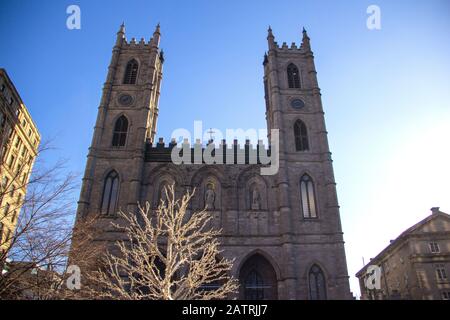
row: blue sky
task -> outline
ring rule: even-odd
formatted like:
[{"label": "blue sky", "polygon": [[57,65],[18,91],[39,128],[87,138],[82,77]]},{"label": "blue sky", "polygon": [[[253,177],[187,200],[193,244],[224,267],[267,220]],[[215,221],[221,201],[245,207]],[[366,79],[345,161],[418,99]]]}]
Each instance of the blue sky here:
[{"label": "blue sky", "polygon": [[[193,129],[193,120],[202,120],[205,128],[265,128],[262,57],[267,48],[267,26],[271,24],[277,42],[300,43],[302,26],[306,27],[311,38],[322,95],[338,190],[352,290],[359,295],[359,289],[353,275],[362,265],[362,256],[367,261],[383,248],[403,230],[428,215],[430,206],[440,206],[443,211],[450,213],[450,171],[449,167],[450,109],[450,1],[444,1],[223,1],[9,1],[1,0],[0,27],[2,34],[0,66],[6,68],[30,111],[44,139],[54,137],[57,150],[48,155],[50,162],[59,157],[68,158],[68,169],[83,173],[101,93],[117,30],[123,20],[126,24],[127,37],[149,38],[159,21],[162,29],[161,47],[166,52],[158,128],[158,135],[168,139],[175,128]],[[81,30],[67,30],[66,25],[66,9],[71,3],[81,7]],[[367,6],[377,4],[381,10],[381,30],[367,30]]]}]

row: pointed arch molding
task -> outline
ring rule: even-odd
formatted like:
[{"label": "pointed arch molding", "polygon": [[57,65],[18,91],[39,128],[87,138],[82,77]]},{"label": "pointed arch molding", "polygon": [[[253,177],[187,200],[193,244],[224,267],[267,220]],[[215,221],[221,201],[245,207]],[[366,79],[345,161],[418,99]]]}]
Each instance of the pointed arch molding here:
[{"label": "pointed arch molding", "polygon": [[[269,199],[268,190],[269,186],[267,181],[264,177],[260,175],[260,167],[256,166],[251,166],[240,173],[236,181],[237,181],[238,199],[239,209],[243,211],[250,210],[256,210],[267,211],[268,207]],[[259,199],[260,207],[259,209],[252,207],[253,199],[253,190],[257,191],[259,195]]]},{"label": "pointed arch molding", "polygon": [[192,201],[192,208],[197,209],[201,209],[205,208],[207,201],[207,190],[212,189],[214,193],[213,200],[211,200],[214,208],[210,210],[221,211],[223,207],[223,188],[228,185],[228,177],[225,176],[222,170],[218,170],[218,169],[212,166],[201,166],[193,175],[190,181],[190,185],[197,187],[196,192]]},{"label": "pointed arch molding", "polygon": [[183,177],[182,173],[178,167],[172,164],[161,164],[152,169],[146,176],[145,180],[143,182],[142,192],[140,198],[140,202],[144,203],[148,201],[153,207],[158,207],[160,200],[161,192],[164,186],[167,185],[175,184],[175,189],[177,197],[179,196],[181,192],[185,193],[185,190],[180,190],[185,183],[182,178]]},{"label": "pointed arch molding", "polygon": [[326,267],[323,264],[323,263],[318,260],[315,259],[311,261],[306,265],[306,268],[303,273],[303,277],[306,279],[307,279],[310,271],[313,266],[315,265],[319,266],[322,271],[324,274],[326,280],[328,281],[329,279],[329,272],[328,272]]},{"label": "pointed arch molding", "polygon": [[271,265],[274,270],[276,275],[277,281],[279,281],[283,278],[282,275],[281,270],[277,262],[270,254],[263,250],[258,248],[253,250],[249,252],[241,258],[235,266],[234,268],[235,270],[233,273],[238,277],[239,277],[239,273],[242,267],[248,259],[255,255],[260,255],[266,259]]},{"label": "pointed arch molding", "polygon": [[123,116],[127,119],[128,123],[128,125],[129,129],[132,125],[132,121],[131,117],[130,117],[125,113],[127,112],[121,112],[117,114],[113,117],[112,122],[113,126],[114,126],[118,119]]}]

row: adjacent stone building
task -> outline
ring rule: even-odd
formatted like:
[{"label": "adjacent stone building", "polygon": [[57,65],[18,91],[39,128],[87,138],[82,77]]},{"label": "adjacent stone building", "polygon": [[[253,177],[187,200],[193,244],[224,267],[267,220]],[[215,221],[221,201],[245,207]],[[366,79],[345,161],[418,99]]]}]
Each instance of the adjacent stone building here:
[{"label": "adjacent stone building", "polygon": [[25,196],[26,188],[40,141],[40,135],[29,113],[13,83],[4,69],[0,69],[0,253],[8,248],[12,235],[14,232],[20,210]]},{"label": "adjacent stone building", "polygon": [[[233,164],[189,164],[176,165],[171,162],[170,153],[175,144],[165,144],[163,140],[155,141],[164,58],[159,48],[160,30],[159,25],[149,41],[126,40],[123,24],[118,33],[104,87],[82,185],[76,221],[89,216],[99,216],[103,231],[97,240],[114,241],[121,237],[111,225],[119,208],[132,212],[137,209],[137,203],[147,201],[156,209],[164,186],[174,183],[180,196],[188,188],[196,188],[196,197],[192,204],[192,210],[202,210],[206,205],[214,218],[215,225],[223,229],[222,243],[225,257],[236,258],[232,274],[241,281],[239,299],[351,299],[341,224],[330,150],[328,144],[320,91],[317,80],[310,40],[304,29],[301,46],[278,45],[269,27],[268,34],[268,51],[263,60],[267,129],[279,129],[279,169],[276,175],[260,175],[261,164],[240,163],[235,159]],[[235,142],[222,141],[220,148],[250,150],[251,145],[240,146]]]},{"label": "adjacent stone building", "polygon": [[[447,275],[450,270],[450,215],[442,212],[437,208],[431,208],[432,214],[406,230],[395,239],[391,243],[356,274],[359,279],[361,292],[361,299],[381,300],[390,299],[437,300],[441,299],[450,300],[450,280]],[[366,281],[368,268],[373,265],[380,267],[379,287],[367,288]]]}]

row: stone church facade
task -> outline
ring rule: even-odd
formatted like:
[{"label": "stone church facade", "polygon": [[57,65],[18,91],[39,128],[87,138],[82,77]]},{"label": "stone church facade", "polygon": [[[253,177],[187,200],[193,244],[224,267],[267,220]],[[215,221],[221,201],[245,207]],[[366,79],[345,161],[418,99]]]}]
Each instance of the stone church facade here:
[{"label": "stone church facade", "polygon": [[260,164],[188,164],[176,165],[171,162],[170,153],[174,145],[155,140],[164,57],[159,47],[160,31],[159,25],[148,42],[125,39],[125,30],[123,24],[118,33],[106,79],[89,152],[78,206],[77,219],[98,214],[104,231],[98,240],[115,241],[119,236],[109,224],[118,217],[115,213],[119,208],[131,212],[137,209],[137,203],[147,201],[156,208],[164,186],[174,183],[180,196],[187,188],[196,188],[196,195],[192,204],[192,210],[202,209],[206,206],[213,216],[215,225],[223,229],[221,241],[225,258],[236,258],[231,274],[240,281],[239,299],[351,299],[336,189],[321,100],[309,38],[305,30],[300,47],[277,44],[270,28],[267,36],[269,49],[263,61],[267,129],[279,129],[279,169],[276,175],[260,175]]}]

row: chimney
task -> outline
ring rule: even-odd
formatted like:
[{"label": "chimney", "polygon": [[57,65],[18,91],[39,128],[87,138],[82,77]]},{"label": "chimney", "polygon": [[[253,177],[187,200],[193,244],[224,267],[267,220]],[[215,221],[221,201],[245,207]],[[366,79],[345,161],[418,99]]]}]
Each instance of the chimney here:
[{"label": "chimney", "polygon": [[432,214],[436,214],[440,212],[440,210],[439,212],[440,207],[433,207],[429,210],[431,210]]}]

